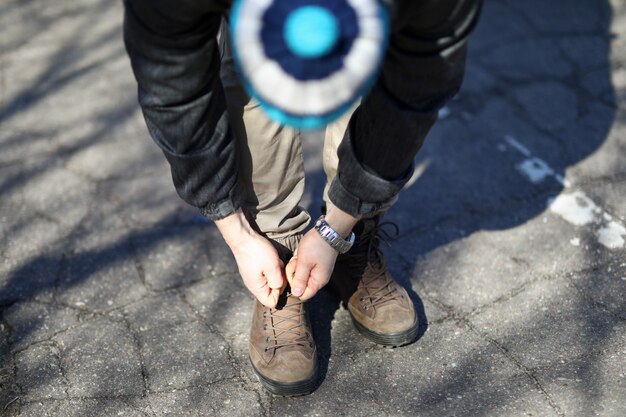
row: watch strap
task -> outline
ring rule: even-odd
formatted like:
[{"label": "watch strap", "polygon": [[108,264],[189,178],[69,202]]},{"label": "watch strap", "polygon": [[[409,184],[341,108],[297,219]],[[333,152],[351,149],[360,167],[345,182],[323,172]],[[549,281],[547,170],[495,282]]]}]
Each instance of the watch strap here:
[{"label": "watch strap", "polygon": [[316,221],[314,228],[327,243],[341,254],[345,253],[350,250],[354,243],[355,239],[355,235],[352,231],[348,239],[344,239],[326,222],[324,214]]}]

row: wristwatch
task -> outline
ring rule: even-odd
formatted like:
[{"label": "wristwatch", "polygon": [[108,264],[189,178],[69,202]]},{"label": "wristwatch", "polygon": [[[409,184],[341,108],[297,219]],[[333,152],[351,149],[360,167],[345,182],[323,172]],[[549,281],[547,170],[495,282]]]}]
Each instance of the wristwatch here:
[{"label": "wristwatch", "polygon": [[350,250],[355,240],[355,235],[352,231],[347,240],[342,238],[326,221],[323,214],[316,222],[314,228],[321,236],[321,237],[325,239],[327,243],[341,254],[345,253]]}]

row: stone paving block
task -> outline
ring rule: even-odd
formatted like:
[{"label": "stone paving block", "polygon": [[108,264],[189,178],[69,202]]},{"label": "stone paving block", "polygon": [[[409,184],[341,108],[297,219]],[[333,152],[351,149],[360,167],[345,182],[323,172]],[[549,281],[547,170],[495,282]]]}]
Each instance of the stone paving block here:
[{"label": "stone paving block", "polygon": [[227,344],[215,334],[209,332],[206,327],[197,322],[167,327],[162,327],[136,333],[139,341],[150,391],[162,391],[209,384],[215,381],[235,377],[235,371],[229,360]]},{"label": "stone paving block", "polygon": [[[475,124],[474,128],[478,133],[473,135],[483,141],[488,141],[491,146],[499,151],[497,155],[489,156],[499,159],[505,159],[507,166],[503,171],[497,170],[492,170],[499,175],[513,169],[519,178],[522,178],[518,166],[525,158],[537,157],[544,161],[554,170],[561,173],[568,164],[578,160],[566,157],[568,148],[575,145],[565,141],[561,141],[551,134],[547,134],[531,123],[528,114],[521,113],[512,100],[499,97],[491,97],[475,116]],[[553,188],[558,185],[543,181],[533,185],[540,190]],[[507,190],[510,194],[516,190],[515,186],[521,187],[525,191],[531,189],[527,178],[523,178],[528,182],[524,185],[515,184]],[[591,136],[587,146],[591,148],[601,142],[601,138]],[[575,108],[572,103],[567,103],[568,107]],[[520,144],[521,148],[516,147],[515,144]],[[604,121],[604,125],[608,125],[608,121]],[[565,112],[572,112],[571,108]]]},{"label": "stone paving block", "polygon": [[611,97],[608,101],[611,103],[615,103],[614,85],[613,76],[607,67],[586,72],[581,79],[581,85],[585,90],[596,98],[601,98],[607,94]]},{"label": "stone paving block", "polygon": [[626,289],[626,261],[623,257],[623,253],[617,253],[613,259],[606,257],[598,257],[603,260],[594,269],[583,272],[575,272],[567,276],[570,283],[580,291],[582,296],[590,299],[593,303],[606,309],[616,316],[626,319]]},{"label": "stone paving block", "polygon": [[18,302],[6,309],[4,313],[4,318],[12,330],[10,339],[13,349],[18,349],[23,348],[34,343],[46,340],[53,336],[57,333],[77,324],[79,320],[79,316],[77,311],[72,309],[57,305],[32,302]]},{"label": "stone paving block", "polygon": [[190,285],[183,290],[186,299],[201,316],[221,333],[230,338],[242,333],[247,333],[252,318],[253,296],[245,287],[239,274],[225,274],[215,280],[203,281]]},{"label": "stone paving block", "polygon": [[578,115],[578,98],[571,88],[565,84],[553,81],[543,81],[523,85],[513,90],[513,95],[515,99],[525,110],[529,115],[531,119],[538,128],[549,131],[556,131],[572,124],[576,119]]},{"label": "stone paving block", "polygon": [[624,140],[626,132],[626,112],[618,111],[611,107],[597,102],[587,103],[587,113],[579,119],[576,124],[566,129],[558,135],[564,143],[568,144],[566,149],[568,159],[580,159],[580,163],[572,166],[568,169],[568,174],[578,181],[582,181],[597,178],[604,178],[615,175],[623,175],[626,171],[622,156],[626,150],[626,141]]},{"label": "stone paving block", "polygon": [[20,400],[24,401],[28,401],[50,399],[62,399],[67,397],[67,385],[60,366],[59,353],[58,349],[53,345],[46,343],[31,346],[16,355],[17,381],[21,389],[21,395]]},{"label": "stone paving block", "polygon": [[140,111],[138,107],[133,106],[136,114],[131,121],[118,121],[118,125],[113,125],[116,131],[107,133],[113,136],[109,141],[97,142],[90,146],[77,150],[68,160],[66,166],[69,170],[75,171],[95,180],[101,180],[115,178],[122,180],[152,173],[159,175],[166,171],[166,164],[165,159],[154,142],[149,138],[147,130],[143,126],[137,127],[138,122],[133,119],[140,117]]},{"label": "stone paving block", "polygon": [[204,224],[192,225],[185,226],[174,226],[167,228],[155,228],[139,235],[134,235],[133,240],[138,252],[139,258],[145,274],[146,281],[151,288],[158,291],[177,287],[237,270],[234,260],[229,250],[215,228],[210,228]]},{"label": "stone paving block", "polygon": [[119,213],[129,221],[132,226],[139,227],[153,227],[166,226],[178,223],[187,223],[199,215],[198,210],[187,205],[176,194],[168,168],[164,166],[159,172],[149,176],[139,176],[103,182],[101,186],[102,190],[117,200]]},{"label": "stone paving block", "polygon": [[0,165],[11,165],[23,161],[27,155],[30,159],[46,156],[54,152],[54,147],[50,140],[49,132],[39,130],[31,127],[5,127],[0,130]]},{"label": "stone paving block", "polygon": [[172,293],[164,293],[153,297],[145,298],[129,306],[124,309],[124,314],[133,330],[143,332],[154,328],[166,326],[174,326],[193,321],[197,319],[189,305],[182,301],[179,295]]},{"label": "stone paving block", "polygon": [[44,213],[68,231],[75,228],[88,213],[90,208],[91,196],[95,190],[93,185],[76,174],[62,168],[49,167],[44,171],[45,175],[41,172],[34,172],[33,175],[28,174],[28,181],[22,184],[23,204],[33,211]]},{"label": "stone paving block", "polygon": [[617,319],[590,304],[565,278],[559,278],[546,281],[542,280],[529,285],[524,291],[509,299],[484,309],[471,320],[478,330],[496,341],[528,368],[551,366],[588,356],[598,351],[609,341]]},{"label": "stone paving block", "polygon": [[53,251],[43,251],[43,252],[27,256],[20,259],[4,258],[0,258],[0,303],[9,304],[18,300],[33,299],[44,302],[51,302],[53,297],[54,285],[59,272],[62,260],[62,255]]},{"label": "stone paving block", "polygon": [[608,75],[610,52],[610,43],[606,36],[609,28],[605,28],[604,33],[600,32],[594,36],[585,36],[559,37],[559,44],[566,57],[577,66],[581,71],[606,67],[607,73],[607,77],[611,77]]},{"label": "stone paving block", "polygon": [[147,291],[135,263],[134,252],[125,231],[107,230],[109,231],[96,231],[76,236],[73,243],[74,248],[71,255],[69,255],[61,272],[57,294],[58,299],[65,303],[91,311],[102,312],[133,302],[146,295]]},{"label": "stone paving block", "polygon": [[78,237],[79,241],[74,244],[81,246],[94,245],[92,242],[98,241],[100,245],[111,245],[119,242],[129,235],[133,229],[129,227],[128,221],[119,210],[114,197],[99,189],[96,195],[98,203],[82,221],[80,227],[80,233],[76,233],[74,237]]},{"label": "stone paving block", "polygon": [[479,22],[470,39],[470,56],[472,56],[473,50],[475,48],[482,50],[488,49],[494,45],[505,44],[521,37],[527,37],[530,31],[532,33],[531,27],[515,9],[507,6],[506,2],[490,1],[485,1],[483,5]]},{"label": "stone paving block", "polygon": [[259,403],[256,394],[239,383],[234,381],[227,380],[217,382],[208,386],[201,386],[178,390],[174,389],[170,391],[157,394],[149,394],[148,398],[156,416],[213,416],[260,416],[267,415]]},{"label": "stone paving block", "polygon": [[59,416],[68,417],[97,417],[108,416],[141,417],[150,417],[154,415],[146,399],[139,397],[126,397],[124,398],[100,398],[94,399],[90,398],[76,399],[58,401],[32,402],[22,406],[21,417],[55,417]]},{"label": "stone paving block", "polygon": [[626,404],[623,399],[626,391],[626,326],[622,322],[613,327],[610,337],[602,346],[600,352],[595,352],[586,357],[556,364],[550,367],[535,369],[534,373],[542,385],[567,416],[599,415],[604,416],[622,416],[626,414]]},{"label": "stone paving block", "polygon": [[574,68],[564,59],[557,43],[550,38],[533,37],[507,43],[488,49],[483,53],[473,55],[474,59],[481,63],[481,67],[488,68],[491,73],[506,80],[516,81],[527,80],[536,80],[540,78],[552,77],[561,79],[573,75]]},{"label": "stone paving block", "polygon": [[606,30],[611,13],[610,7],[607,2],[603,2],[599,3],[593,0],[580,0],[575,2],[565,1],[545,2],[541,0],[531,0],[524,2],[523,7],[520,7],[520,3],[513,0],[505,0],[508,4],[532,22],[532,26],[539,32],[556,34],[574,31],[579,32],[589,32]]},{"label": "stone paving block", "polygon": [[395,349],[376,348],[359,352],[349,357],[340,356],[334,361],[323,384],[311,396],[294,399],[275,397],[272,403],[272,411],[279,415],[294,416],[336,415],[340,416],[401,415],[527,415],[555,415],[538,390],[533,387],[531,380],[494,347],[478,337],[473,332],[450,323],[431,327],[421,340],[415,344]]},{"label": "stone paving block", "polygon": [[[412,259],[409,257],[405,260],[413,265],[411,281],[418,293],[422,293],[449,306],[460,312],[469,312],[478,307],[492,302],[521,286],[533,278],[527,267],[506,254],[481,234],[474,234],[467,237],[445,242],[429,251],[424,252]],[[435,233],[428,232],[418,236],[405,238],[399,242],[403,247],[419,248],[433,243]]]},{"label": "stone paving block", "polygon": [[620,222],[622,225],[626,225],[626,204],[624,198],[626,194],[626,177],[618,179],[621,175],[616,175],[613,181],[609,173],[609,178],[592,182],[588,184],[584,184],[584,190],[588,197],[601,206],[604,211],[611,217],[611,220],[605,219],[607,222],[612,221]]},{"label": "stone paving block", "polygon": [[0,407],[3,409],[6,416],[13,416],[18,414],[19,403],[18,401],[20,394],[18,387],[15,380],[15,371],[13,357],[10,352],[9,337],[9,327],[0,321]]},{"label": "stone paving block", "polygon": [[[597,251],[604,252],[604,248],[600,248],[591,232],[583,227],[576,227],[551,212],[546,208],[544,212],[514,227],[509,227],[510,221],[505,214],[498,217],[484,219],[480,223],[482,230],[477,235],[489,242],[505,254],[525,266],[528,274],[535,278],[548,275],[559,275],[596,266],[602,262]],[[545,197],[546,203],[549,197]],[[536,204],[530,204],[531,208]]]},{"label": "stone paving block", "polygon": [[491,74],[472,60],[469,60],[467,64],[463,85],[459,93],[460,97],[470,94],[479,95],[485,95],[492,89],[498,85],[498,80]]},{"label": "stone paving block", "polygon": [[100,397],[135,396],[144,394],[144,387],[140,358],[136,344],[128,330],[122,323],[112,322],[106,319],[97,319],[85,323],[79,327],[67,331],[54,338],[60,348],[61,366],[69,383],[68,394],[72,397]]},{"label": "stone paving block", "polygon": [[58,247],[60,242],[65,236],[59,224],[51,220],[30,214],[22,213],[17,216],[12,218],[13,222],[12,227],[7,227],[6,234],[2,235],[3,253],[5,257],[18,260],[30,255],[34,255],[50,249]]}]

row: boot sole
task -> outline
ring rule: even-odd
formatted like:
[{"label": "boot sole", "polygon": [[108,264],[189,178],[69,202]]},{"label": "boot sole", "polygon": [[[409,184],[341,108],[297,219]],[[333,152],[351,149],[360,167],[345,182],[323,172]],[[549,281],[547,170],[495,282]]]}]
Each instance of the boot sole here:
[{"label": "boot sole", "polygon": [[316,388],[318,381],[318,367],[316,366],[314,373],[310,378],[300,381],[288,383],[276,381],[266,377],[259,372],[251,361],[250,362],[253,370],[260,383],[272,394],[282,396],[299,396],[309,394]]},{"label": "boot sole", "polygon": [[409,344],[415,341],[417,337],[419,329],[419,321],[416,320],[416,323],[406,331],[398,333],[379,333],[369,329],[355,319],[353,315],[350,313],[351,318],[354,325],[361,335],[374,342],[381,345],[391,347],[397,347]]}]

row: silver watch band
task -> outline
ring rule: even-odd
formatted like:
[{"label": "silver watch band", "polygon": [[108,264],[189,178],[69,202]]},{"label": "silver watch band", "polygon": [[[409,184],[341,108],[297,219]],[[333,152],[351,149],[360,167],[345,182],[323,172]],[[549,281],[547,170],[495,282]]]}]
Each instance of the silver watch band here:
[{"label": "silver watch band", "polygon": [[314,227],[317,232],[325,239],[327,243],[341,254],[345,253],[350,250],[355,240],[355,235],[352,231],[347,240],[342,238],[326,221],[323,214],[316,222]]}]

